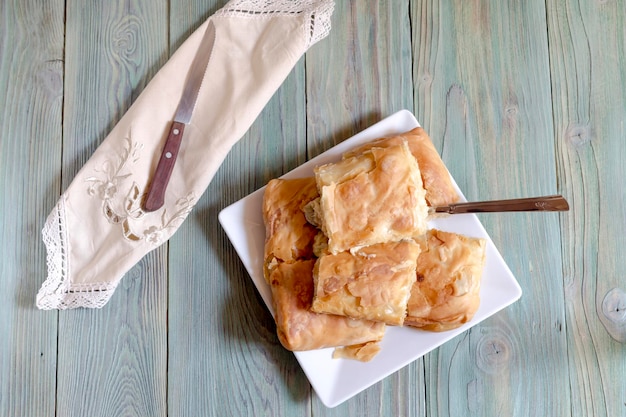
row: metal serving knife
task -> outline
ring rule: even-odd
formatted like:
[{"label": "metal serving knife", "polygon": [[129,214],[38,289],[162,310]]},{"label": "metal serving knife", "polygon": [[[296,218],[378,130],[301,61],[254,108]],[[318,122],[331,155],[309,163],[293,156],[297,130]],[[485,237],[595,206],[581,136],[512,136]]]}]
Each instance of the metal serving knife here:
[{"label": "metal serving knife", "polygon": [[569,206],[565,198],[559,195],[516,199],[461,203],[453,204],[446,206],[435,207],[430,209],[430,213],[442,213],[452,214],[475,213],[502,212],[537,211],[569,211]]},{"label": "metal serving knife", "polygon": [[209,21],[207,28],[190,68],[183,89],[183,93],[179,103],[156,169],[149,185],[147,195],[144,201],[143,207],[145,211],[150,212],[157,210],[163,206],[166,189],[177,158],[186,124],[190,122],[202,83],[212,52],[215,41],[215,28],[212,21]]}]

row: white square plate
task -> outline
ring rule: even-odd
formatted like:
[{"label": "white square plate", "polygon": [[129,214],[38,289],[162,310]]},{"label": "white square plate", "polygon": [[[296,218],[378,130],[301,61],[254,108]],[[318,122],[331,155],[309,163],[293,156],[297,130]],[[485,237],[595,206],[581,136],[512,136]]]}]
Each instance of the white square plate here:
[{"label": "white square plate", "polygon": [[[328,407],[334,407],[369,387],[519,299],[522,291],[513,275],[476,216],[472,214],[464,214],[431,221],[431,227],[487,239],[486,263],[481,285],[481,304],[473,319],[459,328],[445,332],[429,332],[407,327],[388,327],[381,345],[381,351],[372,361],[365,363],[352,360],[332,359],[333,348],[294,353],[297,359],[321,401]],[[263,262],[265,231],[262,215],[263,187],[222,210],[219,215],[219,220],[272,315],[271,291],[263,276]],[[286,174],[281,178],[299,178],[313,175],[314,166],[339,160],[342,153],[356,146],[380,137],[406,132],[420,125],[411,112],[404,110],[394,114],[314,158]]]}]

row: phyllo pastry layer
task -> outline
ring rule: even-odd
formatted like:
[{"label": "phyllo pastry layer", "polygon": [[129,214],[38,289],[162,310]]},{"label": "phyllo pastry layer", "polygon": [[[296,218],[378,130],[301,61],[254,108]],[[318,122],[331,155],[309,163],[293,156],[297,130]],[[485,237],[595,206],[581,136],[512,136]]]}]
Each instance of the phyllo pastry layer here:
[{"label": "phyllo pastry layer", "polygon": [[385,148],[406,142],[412,154],[416,159],[419,166],[424,188],[426,191],[426,200],[429,205],[434,207],[439,206],[448,205],[458,201],[459,197],[454,187],[449,173],[426,131],[421,126],[399,135],[390,137],[381,138],[358,147],[345,154],[344,157],[352,157],[362,153],[371,148]]},{"label": "phyllo pastry layer", "polygon": [[431,229],[421,242],[422,250],[417,261],[417,279],[412,288],[410,296],[405,324],[433,331],[441,331],[453,329],[472,319],[480,304],[479,290],[485,259],[485,247],[486,243],[484,239],[468,237],[458,234]]},{"label": "phyllo pastry layer", "polygon": [[265,276],[267,281],[269,270],[276,266],[278,262],[292,262],[297,260],[313,258],[313,248],[314,238],[318,231],[315,227],[308,223],[302,209],[308,203],[318,197],[316,183],[313,177],[298,179],[276,179],[269,181],[265,190],[263,204],[263,216],[266,230],[264,259],[265,263]]},{"label": "phyllo pastry layer", "polygon": [[278,338],[283,346],[288,350],[299,351],[331,347],[357,345],[382,339],[385,331],[385,324],[362,320],[357,320],[335,315],[314,313],[310,310],[313,294],[313,271],[315,260],[305,260],[292,263],[279,263],[270,273],[270,282],[273,299]]},{"label": "phyllo pastry layer", "polygon": [[412,286],[416,279],[416,263],[420,249],[418,244],[411,240],[379,244],[364,247],[352,252],[343,252],[333,255],[323,255],[317,261],[314,272],[315,289],[312,310],[321,313],[337,314],[355,318],[378,321],[393,325],[402,325],[407,311],[407,304]]},{"label": "phyllo pastry layer", "polygon": [[406,145],[403,141],[400,145],[387,148],[373,148],[353,157],[315,168],[317,185],[321,196],[319,210],[322,230],[328,238],[328,250],[334,254],[358,247],[410,238],[423,234],[427,229],[428,210],[418,164]]}]

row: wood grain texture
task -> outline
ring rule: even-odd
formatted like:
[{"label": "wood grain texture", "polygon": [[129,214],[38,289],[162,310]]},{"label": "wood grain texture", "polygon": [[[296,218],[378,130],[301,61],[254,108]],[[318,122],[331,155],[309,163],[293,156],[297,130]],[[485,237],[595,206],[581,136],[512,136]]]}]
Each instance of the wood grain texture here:
[{"label": "wood grain texture", "polygon": [[408,1],[369,1],[337,2],[332,20],[332,38],[315,46],[307,55],[307,100],[311,103],[307,109],[307,136],[309,156],[313,157],[397,111],[404,109],[412,110],[411,53],[411,39]]},{"label": "wood grain texture", "polygon": [[[566,325],[568,346],[567,354],[570,376],[568,384],[571,394],[573,415],[620,416],[626,413],[626,391],[624,385],[626,378],[626,340],[619,338],[625,331],[626,282],[623,277],[626,260],[621,252],[626,242],[623,231],[626,223],[626,192],[623,184],[626,150],[624,116],[626,109],[624,52],[626,45],[624,6],[618,2],[548,1],[547,6],[555,129],[554,139],[557,152],[557,164],[560,181],[559,190],[569,198],[573,215],[561,219],[562,228],[565,302],[567,315]],[[607,298],[614,297],[614,305],[604,305]]]},{"label": "wood grain texture", "polygon": [[[126,274],[111,300],[101,311],[79,310],[60,312],[58,342],[57,414],[63,416],[166,415],[167,359],[167,314],[166,247],[161,247],[147,256]],[[68,1],[66,17],[66,89],[64,112],[64,152],[63,189],[67,186],[91,154],[121,117],[164,61],[164,53],[167,49],[167,10],[165,2],[149,6],[134,2],[99,3],[79,4]]]},{"label": "wood grain texture", "polygon": [[63,2],[53,1],[36,6],[30,2],[8,1],[1,4],[0,45],[0,122],[2,133],[0,140],[0,234],[3,250],[0,266],[0,416],[54,415],[55,403],[57,351],[56,346],[58,313],[42,314],[35,307],[35,294],[45,275],[45,249],[40,237],[40,229],[45,220],[49,207],[54,204],[60,185],[61,127],[63,86]]},{"label": "wood grain texture", "polygon": [[[480,200],[551,194],[555,192],[557,183],[554,161],[553,128],[550,112],[550,75],[548,69],[545,13],[541,2],[451,2],[415,1],[412,8],[413,47],[416,114],[430,133],[445,162],[469,200]],[[569,409],[569,392],[560,382],[569,378],[565,356],[566,340],[563,330],[564,310],[560,257],[560,242],[558,214],[484,214],[480,218],[522,287],[524,294],[520,301],[425,357],[428,415],[566,415]]]}]

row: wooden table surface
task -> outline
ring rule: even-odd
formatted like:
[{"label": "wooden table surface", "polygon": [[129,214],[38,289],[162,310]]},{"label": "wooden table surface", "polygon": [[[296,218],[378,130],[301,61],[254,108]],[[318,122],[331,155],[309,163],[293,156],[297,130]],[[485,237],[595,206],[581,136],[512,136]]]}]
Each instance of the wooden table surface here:
[{"label": "wooden table surface", "polygon": [[[100,310],[38,311],[34,297],[46,275],[46,254],[39,230],[64,189],[162,65],[191,32],[226,2],[222,0],[46,1],[5,0],[0,5],[0,233],[4,253],[0,265],[0,416],[379,416],[626,416],[626,193],[623,181],[626,173],[626,6],[620,0],[436,1],[423,0],[337,1],[330,36],[314,46],[300,61],[245,136],[234,147],[188,219],[169,242],[149,254],[127,274],[108,304]],[[522,287],[521,300],[334,409],[327,409],[316,396],[294,357],[278,344],[273,321],[216,218],[220,210],[285,172],[400,109],[410,109],[427,130],[468,200],[562,194],[571,202],[569,213],[488,214],[479,217]]]}]

